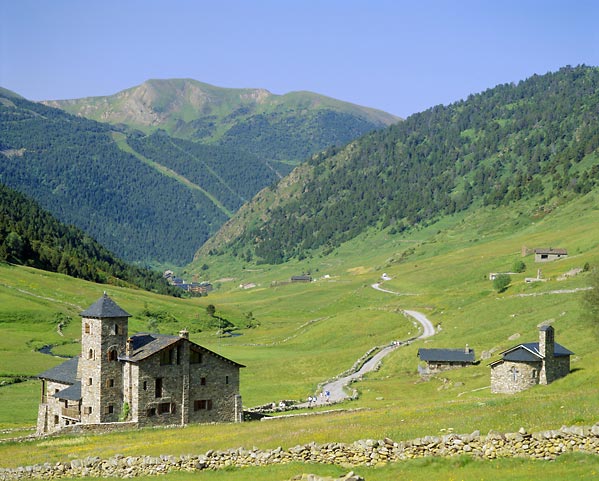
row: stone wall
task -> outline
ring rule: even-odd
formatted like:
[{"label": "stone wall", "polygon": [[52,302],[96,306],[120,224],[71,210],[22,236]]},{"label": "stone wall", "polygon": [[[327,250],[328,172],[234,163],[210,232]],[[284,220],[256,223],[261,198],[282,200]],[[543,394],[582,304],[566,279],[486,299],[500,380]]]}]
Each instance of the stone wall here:
[{"label": "stone wall", "polygon": [[496,393],[516,393],[528,389],[533,386],[539,384],[539,377],[542,366],[542,361],[528,363],[520,362],[505,361],[501,363],[494,365],[491,370],[491,392]]},{"label": "stone wall", "polygon": [[409,441],[395,442],[389,439],[379,440],[360,440],[351,444],[337,443],[299,445],[285,450],[281,448],[263,451],[256,448],[249,450],[241,448],[224,451],[209,451],[204,454],[173,456],[128,456],[116,455],[107,459],[92,457],[54,464],[48,463],[11,469],[0,468],[0,481],[11,481],[33,479],[54,479],[72,477],[115,477],[124,478],[162,474],[173,471],[183,471],[214,470],[229,467],[259,466],[293,462],[302,462],[359,466],[375,465],[429,456],[447,457],[461,455],[469,455],[483,459],[492,459],[504,457],[520,457],[544,460],[551,460],[564,453],[576,451],[599,455],[599,424],[589,427],[575,426],[529,434],[522,427],[518,433],[501,434],[493,431],[484,436],[477,432],[465,435],[449,434],[441,437],[429,436]]}]

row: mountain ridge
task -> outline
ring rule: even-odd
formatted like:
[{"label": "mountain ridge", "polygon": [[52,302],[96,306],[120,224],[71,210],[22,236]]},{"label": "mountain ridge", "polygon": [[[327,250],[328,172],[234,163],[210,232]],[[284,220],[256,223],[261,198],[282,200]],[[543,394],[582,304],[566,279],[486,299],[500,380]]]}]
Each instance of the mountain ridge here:
[{"label": "mountain ridge", "polygon": [[[371,119],[381,124],[395,123],[399,118],[377,109],[360,106],[308,91],[295,91],[279,95],[262,88],[226,88],[216,86],[190,78],[180,79],[149,79],[139,85],[128,88],[111,95],[85,97],[80,99],[44,100],[41,103],[96,120],[113,123],[124,122],[122,110],[115,109],[104,112],[101,107],[114,104],[119,107],[118,101],[133,99],[138,106],[157,112],[164,111],[166,107],[175,104],[178,109],[169,109],[180,111],[184,99],[191,106],[211,114],[222,108],[228,107],[227,102],[232,104],[280,106],[288,101],[296,107],[302,107],[324,105],[342,107],[347,110],[359,111]],[[155,121],[148,119],[140,119],[139,125],[156,125]],[[179,118],[184,120],[191,118],[192,112],[182,111]],[[257,113],[262,113],[262,109],[256,108]],[[126,120],[135,120],[135,117],[130,117]],[[177,95],[178,90],[184,95]],[[237,102],[233,101],[237,97]]]},{"label": "mountain ridge", "polygon": [[371,227],[397,232],[476,205],[499,205],[523,198],[535,199],[542,204],[565,193],[580,194],[595,188],[599,183],[599,132],[596,113],[599,109],[599,69],[595,67],[563,67],[558,72],[533,76],[516,84],[500,85],[448,106],[437,106],[384,129],[367,134],[342,148],[332,148],[311,158],[306,167],[273,189],[266,189],[220,229],[195,255],[195,259],[226,251],[242,258],[270,264],[303,257],[319,250],[326,253]]}]

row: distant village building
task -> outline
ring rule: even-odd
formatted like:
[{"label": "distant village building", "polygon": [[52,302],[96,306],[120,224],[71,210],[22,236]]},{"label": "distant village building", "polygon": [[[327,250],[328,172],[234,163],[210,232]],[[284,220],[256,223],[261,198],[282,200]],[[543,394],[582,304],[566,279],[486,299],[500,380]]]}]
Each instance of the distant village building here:
[{"label": "distant village building", "polygon": [[125,420],[139,426],[218,422],[237,422],[242,420],[242,404],[239,392],[239,370],[244,366],[219,355],[189,340],[188,331],[181,331],[178,336],[143,333],[128,336],[128,319],[130,315],[105,294],[100,299],[82,313],[81,354],[39,375],[42,382],[42,394],[38,413],[37,434],[53,433],[71,425],[100,425]]},{"label": "distant village building", "polygon": [[448,349],[432,348],[430,349],[420,348],[417,354],[421,361],[427,362],[427,373],[433,373],[455,368],[464,367],[471,365],[475,363],[475,351],[467,346],[463,349]]},{"label": "distant village building", "polygon": [[312,282],[312,277],[309,275],[297,275],[291,277],[291,282]]},{"label": "distant village building", "polygon": [[548,262],[564,258],[568,256],[567,249],[545,248],[538,248],[534,250],[535,258],[535,262]]},{"label": "distant village building", "polygon": [[522,391],[538,384],[545,385],[567,375],[570,371],[570,357],[573,353],[554,341],[554,329],[550,326],[542,326],[539,331],[539,342],[520,344],[501,353],[502,358],[490,364],[491,370],[491,392],[496,393],[513,393]]}]

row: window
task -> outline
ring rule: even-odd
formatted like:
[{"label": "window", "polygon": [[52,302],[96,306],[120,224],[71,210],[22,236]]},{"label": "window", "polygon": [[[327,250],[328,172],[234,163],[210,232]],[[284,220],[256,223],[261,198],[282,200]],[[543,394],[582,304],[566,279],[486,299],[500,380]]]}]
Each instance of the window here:
[{"label": "window", "polygon": [[200,352],[194,349],[191,349],[190,354],[190,363],[193,364],[198,364],[202,362],[202,357]]},{"label": "window", "polygon": [[54,415],[54,423],[55,425],[59,424],[59,417],[58,415]]},{"label": "window", "polygon": [[229,376],[227,375],[225,379],[225,384],[227,384],[228,386],[229,382]]},{"label": "window", "polygon": [[194,403],[194,411],[205,410],[212,410],[212,400],[195,400]]},{"label": "window", "polygon": [[88,383],[87,381],[88,386],[90,386],[94,383],[93,382],[92,378],[88,378]]},{"label": "window", "polygon": [[206,378],[204,377],[203,376],[200,380],[200,385],[205,386],[206,384]]},{"label": "window", "polygon": [[175,413],[175,404],[173,403],[162,403],[158,405],[158,414]]},{"label": "window", "polygon": [[156,378],[155,383],[155,397],[157,398],[161,398],[163,395],[163,379],[161,378]]},{"label": "window", "polygon": [[155,416],[156,414],[156,408],[154,407],[147,409],[147,416],[150,417]]},{"label": "window", "polygon": [[168,350],[163,350],[160,354],[160,364],[163,365],[168,365],[173,364],[174,358],[174,354],[175,350],[173,349],[166,349]]},{"label": "window", "polygon": [[90,325],[89,323],[85,323],[84,327],[84,331],[86,334],[90,334]]},{"label": "window", "polygon": [[94,353],[93,349],[89,349],[88,354],[88,359],[90,359],[90,360],[94,358]]},{"label": "window", "polygon": [[84,414],[90,415],[92,412],[92,408],[91,406],[87,406],[85,407],[84,408]]},{"label": "window", "polygon": [[147,391],[147,381],[144,381],[143,384],[143,390],[146,391]]},{"label": "window", "polygon": [[107,404],[109,405],[105,406],[105,414],[113,414],[114,410],[114,406],[111,404]]},{"label": "window", "polygon": [[535,379],[537,378],[537,371],[536,369],[532,369],[532,378]]},{"label": "window", "polygon": [[117,351],[116,349],[110,349],[107,354],[109,362],[110,361],[116,361],[118,356]]},{"label": "window", "polygon": [[112,379],[107,379],[106,383],[106,387],[109,388],[115,387],[114,386],[114,379],[110,378]]}]

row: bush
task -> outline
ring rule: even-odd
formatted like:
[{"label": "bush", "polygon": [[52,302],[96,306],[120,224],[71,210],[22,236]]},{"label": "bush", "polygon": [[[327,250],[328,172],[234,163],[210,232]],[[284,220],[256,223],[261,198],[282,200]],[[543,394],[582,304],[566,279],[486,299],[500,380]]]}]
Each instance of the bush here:
[{"label": "bush", "polygon": [[526,268],[526,264],[521,260],[517,260],[513,265],[513,272],[520,273],[521,273],[525,272]]},{"label": "bush", "polygon": [[507,274],[500,274],[495,277],[495,278],[493,282],[493,286],[499,293],[503,292],[507,289],[511,282],[511,277]]}]

